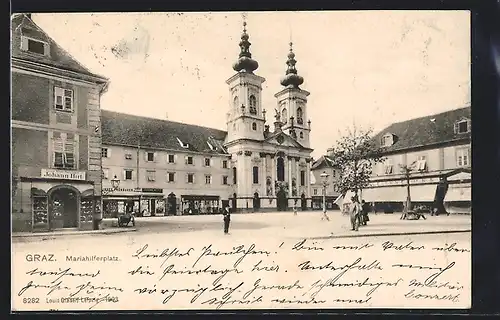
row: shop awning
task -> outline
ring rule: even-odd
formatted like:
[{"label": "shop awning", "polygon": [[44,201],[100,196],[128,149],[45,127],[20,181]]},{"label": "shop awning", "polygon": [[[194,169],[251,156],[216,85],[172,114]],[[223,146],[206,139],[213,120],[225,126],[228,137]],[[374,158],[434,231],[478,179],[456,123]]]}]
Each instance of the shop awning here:
[{"label": "shop awning", "polygon": [[410,193],[411,199],[412,201],[421,202],[433,202],[435,198],[436,193],[437,185],[433,184],[429,184],[425,185],[416,185],[410,186]]},{"label": "shop awning", "polygon": [[472,201],[471,193],[471,189],[470,185],[466,186],[458,186],[450,185],[445,196],[444,201],[445,202],[450,202],[461,201],[468,202]]},{"label": "shop awning", "polygon": [[31,189],[31,195],[34,196],[47,196],[47,193],[43,190],[33,187]]},{"label": "shop awning", "polygon": [[392,187],[383,187],[371,188],[363,189],[361,195],[361,200],[365,200],[367,202],[404,202],[407,196],[406,192],[406,188],[397,186]]},{"label": "shop awning", "polygon": [[92,189],[88,189],[86,190],[81,193],[81,197],[89,197],[94,196],[94,190]]}]

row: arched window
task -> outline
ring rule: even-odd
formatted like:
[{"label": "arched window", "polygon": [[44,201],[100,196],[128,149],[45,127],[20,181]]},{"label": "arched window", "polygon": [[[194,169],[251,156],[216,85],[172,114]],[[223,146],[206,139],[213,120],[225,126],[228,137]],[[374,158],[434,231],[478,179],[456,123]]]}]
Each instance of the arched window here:
[{"label": "arched window", "polygon": [[233,167],[233,184],[236,185],[237,183],[237,171],[236,167]]},{"label": "arched window", "polygon": [[254,166],[252,171],[253,175],[253,184],[258,184],[259,182],[259,170],[258,166]]},{"label": "arched window", "polygon": [[299,136],[301,140],[302,139],[304,138],[303,132],[300,132]]},{"label": "arched window", "polygon": [[256,97],[253,95],[252,94],[249,98],[250,112],[250,114],[256,115],[257,113],[257,104]]},{"label": "arched window", "polygon": [[285,165],[284,160],[282,157],[278,157],[280,158],[277,158],[277,180],[280,181],[284,181],[285,179]]},{"label": "arched window", "polygon": [[281,122],[282,120],[283,124],[286,124],[287,122],[287,117],[288,119],[287,113],[287,109],[285,108],[283,108],[281,115]]},{"label": "arched window", "polygon": [[257,129],[257,125],[254,121],[254,123],[252,123],[252,130],[256,131]]},{"label": "arched window", "polygon": [[239,106],[239,100],[238,96],[235,96],[233,100],[233,106],[237,111],[237,109]]},{"label": "arched window", "polygon": [[297,124],[303,124],[303,112],[301,107],[298,107],[297,110]]}]

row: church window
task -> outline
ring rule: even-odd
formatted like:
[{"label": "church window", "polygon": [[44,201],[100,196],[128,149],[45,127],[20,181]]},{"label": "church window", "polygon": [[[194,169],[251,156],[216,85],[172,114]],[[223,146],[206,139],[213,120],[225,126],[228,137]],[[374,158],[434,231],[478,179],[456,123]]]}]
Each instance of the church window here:
[{"label": "church window", "polygon": [[233,167],[233,184],[236,185],[237,183],[237,171],[236,167]]},{"label": "church window", "polygon": [[298,124],[302,125],[303,123],[303,112],[301,107],[298,107],[297,110],[297,124]]},{"label": "church window", "polygon": [[258,184],[259,182],[259,168],[256,166],[254,166],[253,169],[253,184]]},{"label": "church window", "polygon": [[306,171],[302,170],[300,172],[300,184],[301,186],[305,186],[305,172]]},{"label": "church window", "polygon": [[256,115],[257,113],[257,106],[256,97],[253,95],[252,94],[249,98],[250,112],[250,114]]},{"label": "church window", "polygon": [[285,179],[285,165],[284,160],[282,157],[278,157],[280,158],[277,158],[277,180],[280,181],[284,181]]},{"label": "church window", "polygon": [[235,96],[233,100],[233,106],[236,110],[238,108],[239,104],[239,100],[238,96]]},{"label": "church window", "polygon": [[254,123],[252,123],[252,130],[256,131],[257,129],[257,125],[254,121]]},{"label": "church window", "polygon": [[303,132],[300,132],[299,137],[300,135],[300,139],[303,139],[304,137]]},{"label": "church window", "polygon": [[281,115],[281,119],[284,125],[285,124],[287,123],[287,109],[285,108],[283,108]]}]

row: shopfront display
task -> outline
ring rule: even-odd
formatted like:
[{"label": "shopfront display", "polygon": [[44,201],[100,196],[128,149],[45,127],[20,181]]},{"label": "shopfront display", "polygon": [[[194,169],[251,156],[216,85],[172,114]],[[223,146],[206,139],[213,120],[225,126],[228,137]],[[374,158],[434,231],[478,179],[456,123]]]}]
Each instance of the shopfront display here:
[{"label": "shopfront display", "polygon": [[181,196],[181,208],[182,214],[186,215],[195,214],[216,214],[219,212],[220,202],[220,198],[217,196],[201,196],[187,195],[185,196]]},{"label": "shopfront display", "polygon": [[139,200],[134,198],[126,199],[108,199],[103,200],[104,214],[104,218],[115,218],[122,214],[129,213],[139,213]]}]

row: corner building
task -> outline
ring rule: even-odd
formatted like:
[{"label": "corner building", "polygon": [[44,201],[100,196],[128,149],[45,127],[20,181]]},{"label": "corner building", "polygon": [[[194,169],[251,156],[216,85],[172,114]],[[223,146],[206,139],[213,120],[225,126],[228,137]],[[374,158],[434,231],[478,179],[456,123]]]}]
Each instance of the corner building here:
[{"label": "corner building", "polygon": [[107,85],[107,79],[92,73],[72,57],[41,29],[34,23],[29,14],[14,14],[11,19],[12,51],[12,95],[11,116],[12,138],[12,231],[43,231],[63,228],[86,229],[96,228],[96,223],[102,218],[101,207],[101,147],[100,98]]},{"label": "corner building", "polygon": [[249,38],[245,24],[239,45],[241,50],[238,59],[232,67],[237,72],[226,81],[229,88],[229,111],[227,115],[227,136],[224,144],[230,157],[230,163],[232,174],[230,203],[234,211],[286,210],[295,205],[304,210],[311,206],[310,178],[311,154],[312,150],[309,146],[309,139],[311,124],[307,117],[307,98],[310,93],[298,87],[305,81],[297,72],[295,56],[291,42],[288,56],[286,73],[280,84],[285,88],[275,94],[276,102],[273,130],[266,123],[266,111],[262,103],[262,84],[266,79],[254,73],[258,67],[258,62],[251,57]]}]

